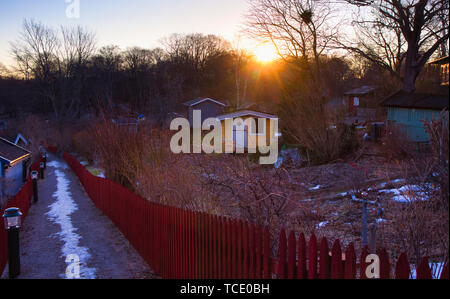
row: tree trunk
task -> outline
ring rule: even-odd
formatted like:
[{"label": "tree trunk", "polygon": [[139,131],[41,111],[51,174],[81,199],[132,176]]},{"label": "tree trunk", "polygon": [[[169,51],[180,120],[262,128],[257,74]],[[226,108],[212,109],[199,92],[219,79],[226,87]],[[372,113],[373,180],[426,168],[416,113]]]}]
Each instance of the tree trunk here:
[{"label": "tree trunk", "polygon": [[418,52],[419,52],[418,40],[419,39],[415,36],[408,41],[408,49],[406,55],[405,67],[404,71],[403,80],[403,90],[409,92],[413,92],[416,90],[415,83],[416,85],[416,80],[420,72]]},{"label": "tree trunk", "polygon": [[411,93],[415,91],[416,89],[415,85],[417,77],[417,71],[412,67],[406,67],[403,82],[403,90]]}]

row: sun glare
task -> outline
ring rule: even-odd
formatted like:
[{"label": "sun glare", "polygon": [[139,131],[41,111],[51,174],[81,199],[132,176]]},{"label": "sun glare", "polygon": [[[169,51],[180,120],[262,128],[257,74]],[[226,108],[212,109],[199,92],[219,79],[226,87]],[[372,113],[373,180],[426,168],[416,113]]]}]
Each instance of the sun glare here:
[{"label": "sun glare", "polygon": [[277,52],[273,45],[269,44],[268,42],[257,47],[254,52],[257,59],[259,61],[263,63],[268,63],[274,61],[277,57]]}]

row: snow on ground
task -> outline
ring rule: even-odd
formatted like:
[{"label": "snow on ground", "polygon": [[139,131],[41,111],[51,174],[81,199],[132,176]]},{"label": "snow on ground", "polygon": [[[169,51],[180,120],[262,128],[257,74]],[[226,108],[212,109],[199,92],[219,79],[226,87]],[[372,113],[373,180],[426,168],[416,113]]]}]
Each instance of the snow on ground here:
[{"label": "snow on ground", "polygon": [[[64,244],[61,249],[63,258],[73,254],[79,255],[80,263],[80,277],[87,279],[95,279],[95,275],[96,269],[87,267],[87,262],[91,256],[88,251],[88,248],[79,246],[79,244],[81,237],[77,233],[78,229],[73,226],[71,219],[71,215],[79,208],[72,198],[69,189],[70,182],[67,178],[65,173],[59,169],[66,169],[67,165],[57,161],[53,161],[47,164],[47,165],[55,168],[55,174],[57,181],[56,191],[52,196],[57,200],[49,206],[50,210],[47,214],[49,220],[57,224],[61,227],[61,231],[57,235]],[[65,273],[60,275],[65,279]]]},{"label": "snow on ground", "polygon": [[317,185],[317,186],[311,188],[308,190],[319,190],[321,187],[321,185]]},{"label": "snow on ground", "polygon": [[425,201],[429,199],[428,197],[421,187],[416,185],[406,185],[399,188],[380,190],[379,189],[379,193],[386,193],[393,194],[392,200],[399,202],[405,203],[417,200],[420,200]]},{"label": "snow on ground", "polygon": [[328,221],[323,221],[325,222],[320,222],[316,227],[316,229],[319,229],[325,226],[330,222]]},{"label": "snow on ground", "polygon": [[59,168],[66,169],[68,168],[67,164],[62,163],[58,161],[52,161],[50,162],[49,162],[45,165],[47,166],[55,168]]}]

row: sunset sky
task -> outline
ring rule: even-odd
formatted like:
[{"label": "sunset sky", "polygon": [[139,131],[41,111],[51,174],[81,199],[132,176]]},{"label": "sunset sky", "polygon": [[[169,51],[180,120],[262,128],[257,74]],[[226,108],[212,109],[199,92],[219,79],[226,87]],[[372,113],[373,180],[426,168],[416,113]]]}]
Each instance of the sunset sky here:
[{"label": "sunset sky", "polygon": [[[159,40],[173,33],[191,33],[198,32],[208,34],[216,34],[224,37],[230,41],[234,39],[245,19],[244,15],[247,10],[247,2],[243,0],[107,0],[80,0],[80,18],[69,19],[66,15],[66,10],[72,0],[41,0],[37,1],[19,0],[6,1],[2,0],[0,4],[0,61],[8,66],[13,63],[10,52],[10,42],[18,39],[24,18],[32,18],[45,24],[55,27],[62,25],[81,25],[90,29],[96,33],[99,46],[114,44],[119,46],[123,49],[134,46],[149,48],[160,46]],[[256,45],[244,39],[241,44],[250,49]]]}]

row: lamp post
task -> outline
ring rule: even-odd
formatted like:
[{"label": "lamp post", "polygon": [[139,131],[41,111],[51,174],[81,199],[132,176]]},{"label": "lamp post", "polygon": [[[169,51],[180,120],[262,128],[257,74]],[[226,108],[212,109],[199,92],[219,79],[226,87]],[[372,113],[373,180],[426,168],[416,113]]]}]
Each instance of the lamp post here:
[{"label": "lamp post", "polygon": [[40,179],[44,179],[44,162],[41,162],[40,165]]},{"label": "lamp post", "polygon": [[42,158],[44,165],[44,169],[46,169],[47,156],[47,152],[44,152],[43,154],[43,158]]},{"label": "lamp post", "polygon": [[38,200],[38,191],[37,186],[38,172],[36,171],[32,171],[31,174],[31,176],[33,184],[33,194],[34,202],[35,204]]},{"label": "lamp post", "polygon": [[4,215],[3,214],[5,228],[8,233],[8,245],[9,267],[9,278],[13,279],[20,275],[20,259],[19,236],[19,229],[21,225],[21,218],[22,214],[19,208],[10,208],[6,209]]},{"label": "lamp post", "polygon": [[369,195],[365,192],[362,192],[363,199],[362,204],[362,239],[363,247],[367,246],[368,245],[367,236],[367,195]]}]

